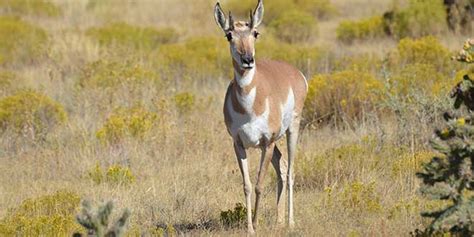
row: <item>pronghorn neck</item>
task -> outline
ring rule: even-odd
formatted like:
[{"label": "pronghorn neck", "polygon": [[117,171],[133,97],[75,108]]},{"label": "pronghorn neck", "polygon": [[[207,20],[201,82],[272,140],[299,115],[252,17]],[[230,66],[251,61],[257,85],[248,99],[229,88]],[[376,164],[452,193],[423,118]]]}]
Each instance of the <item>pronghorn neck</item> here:
[{"label": "pronghorn neck", "polygon": [[249,86],[252,82],[254,79],[255,74],[256,70],[256,63],[255,66],[251,69],[244,69],[240,68],[238,64],[233,59],[234,75],[234,79],[239,87],[243,88]]}]

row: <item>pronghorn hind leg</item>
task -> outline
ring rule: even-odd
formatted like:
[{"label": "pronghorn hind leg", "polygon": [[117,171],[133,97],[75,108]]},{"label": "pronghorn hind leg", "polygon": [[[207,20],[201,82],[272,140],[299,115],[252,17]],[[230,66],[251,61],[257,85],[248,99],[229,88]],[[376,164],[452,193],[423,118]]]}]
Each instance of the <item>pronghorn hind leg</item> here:
[{"label": "pronghorn hind leg", "polygon": [[255,188],[256,195],[255,204],[255,212],[253,218],[253,225],[255,229],[258,223],[258,213],[259,205],[261,197],[261,194],[263,190],[263,184],[264,180],[269,164],[272,159],[275,143],[271,142],[269,145],[262,147],[262,151],[260,164]]},{"label": "pronghorn hind leg", "polygon": [[293,193],[294,179],[294,161],[296,153],[297,143],[299,132],[299,120],[295,120],[287,131],[287,138],[288,160],[287,182],[288,194],[288,223],[290,227],[293,227],[295,222],[294,219]]},{"label": "pronghorn hind leg", "polygon": [[246,152],[244,147],[240,144],[234,143],[234,148],[237,158],[238,163],[240,168],[243,180],[243,187],[246,201],[247,215],[247,221],[248,231],[251,235],[255,233],[252,223],[252,208],[251,201],[252,185],[250,179],[248,164],[248,160],[246,156]]},{"label": "pronghorn hind leg", "polygon": [[279,226],[284,223],[286,202],[282,198],[286,197],[287,170],[287,163],[285,159],[282,159],[282,155],[280,151],[277,146],[275,146],[272,159],[272,164],[276,172],[277,178],[277,225]]}]

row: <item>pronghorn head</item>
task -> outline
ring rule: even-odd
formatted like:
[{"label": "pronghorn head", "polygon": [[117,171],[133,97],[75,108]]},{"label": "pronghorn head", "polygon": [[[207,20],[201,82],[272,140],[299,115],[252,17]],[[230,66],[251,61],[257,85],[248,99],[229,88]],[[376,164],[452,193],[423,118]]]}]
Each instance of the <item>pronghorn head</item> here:
[{"label": "pronghorn head", "polygon": [[231,12],[229,12],[229,18],[226,17],[218,1],[215,6],[214,13],[217,24],[224,32],[230,44],[230,48],[234,63],[242,69],[252,69],[255,65],[255,42],[259,34],[257,28],[262,21],[263,17],[264,9],[262,0],[258,0],[257,6],[255,11],[250,10],[250,18],[248,22],[240,21],[234,22]]}]

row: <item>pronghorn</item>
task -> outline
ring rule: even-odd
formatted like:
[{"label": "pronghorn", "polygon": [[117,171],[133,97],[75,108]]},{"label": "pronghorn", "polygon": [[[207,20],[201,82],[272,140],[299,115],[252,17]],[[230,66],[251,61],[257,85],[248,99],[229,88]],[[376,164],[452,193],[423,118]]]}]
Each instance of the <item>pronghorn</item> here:
[{"label": "pronghorn", "polygon": [[[300,71],[287,63],[267,60],[255,61],[255,42],[259,34],[257,28],[262,21],[264,11],[263,2],[259,0],[255,11],[250,11],[250,18],[249,22],[238,21],[234,22],[230,11],[228,20],[218,2],[215,6],[214,13],[217,24],[224,32],[229,42],[234,70],[234,78],[230,83],[226,93],[224,105],[224,117],[228,132],[233,138],[234,148],[243,179],[244,192],[246,201],[248,232],[253,233],[257,223],[258,208],[261,196],[263,182],[270,160],[278,176],[277,193],[277,223],[282,225],[285,215],[285,203],[282,199],[288,190],[288,225],[294,226],[293,200],[293,166],[299,130],[301,114],[308,87],[305,77]],[[262,152],[255,189],[256,195],[254,216],[252,220],[251,195],[252,191],[246,149],[251,147],[260,148]],[[286,133],[287,137],[288,155],[288,162],[281,158],[282,154],[274,143]]]}]

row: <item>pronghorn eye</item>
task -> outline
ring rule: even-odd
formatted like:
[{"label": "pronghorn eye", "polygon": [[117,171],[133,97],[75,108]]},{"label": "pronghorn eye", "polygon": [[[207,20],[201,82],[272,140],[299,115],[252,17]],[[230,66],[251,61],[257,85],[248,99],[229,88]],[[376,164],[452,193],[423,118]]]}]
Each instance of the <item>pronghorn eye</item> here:
[{"label": "pronghorn eye", "polygon": [[260,33],[256,31],[254,31],[253,34],[255,38],[259,38],[258,37]]},{"label": "pronghorn eye", "polygon": [[227,40],[230,41],[232,40],[232,33],[230,32],[229,31],[226,35]]}]

